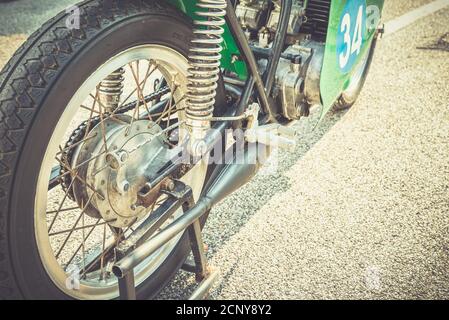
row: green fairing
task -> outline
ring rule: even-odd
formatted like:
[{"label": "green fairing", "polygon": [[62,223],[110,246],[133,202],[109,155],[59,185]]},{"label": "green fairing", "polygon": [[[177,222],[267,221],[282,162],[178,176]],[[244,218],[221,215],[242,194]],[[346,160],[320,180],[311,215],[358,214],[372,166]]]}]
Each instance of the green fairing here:
[{"label": "green fairing", "polygon": [[[247,75],[247,71],[246,66],[244,62],[240,60],[235,60],[234,57],[240,57],[240,53],[236,44],[226,24],[224,27],[225,31],[223,35],[224,40],[223,45],[222,57],[221,66],[225,69],[236,73],[242,80],[246,79]],[[196,1],[192,0],[165,0],[170,3],[171,3],[178,8],[187,15],[193,19],[195,18],[196,5]]]},{"label": "green fairing", "polygon": [[[342,73],[337,62],[337,37],[340,26],[340,18],[347,2],[353,0],[334,0],[331,4],[329,23],[325,48],[324,63],[322,69],[320,87],[323,110],[322,115],[326,114],[349,84],[349,81],[358,64],[362,59],[368,53],[376,28],[369,29],[363,36],[363,43],[361,51],[353,68],[347,73]],[[381,13],[384,5],[384,0],[366,0],[367,8],[370,6],[377,6],[379,9],[379,13]]]},{"label": "green fairing", "polygon": [[[329,23],[324,56],[324,61],[321,74],[320,90],[323,107],[322,115],[328,112],[334,103],[348,85],[352,74],[357,67],[358,62],[367,54],[375,32],[375,28],[368,30],[363,36],[363,44],[358,59],[351,70],[346,73],[342,73],[337,62],[337,37],[340,26],[340,20],[345,7],[346,3],[354,0],[333,0],[331,4]],[[245,63],[240,60],[235,60],[234,57],[239,57],[240,55],[238,48],[227,26],[225,28],[222,56],[222,67],[227,70],[234,72],[242,79],[246,79],[247,75],[247,69]],[[192,18],[195,18],[196,1],[192,0],[165,0],[171,3]],[[383,8],[384,0],[366,0],[367,7],[373,5],[379,7],[379,13],[381,13]]]}]

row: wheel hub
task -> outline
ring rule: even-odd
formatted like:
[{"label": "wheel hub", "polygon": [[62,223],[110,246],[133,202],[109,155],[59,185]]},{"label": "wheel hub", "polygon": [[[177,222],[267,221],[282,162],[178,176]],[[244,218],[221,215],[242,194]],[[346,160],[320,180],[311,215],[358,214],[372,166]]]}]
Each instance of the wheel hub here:
[{"label": "wheel hub", "polygon": [[[149,203],[143,204],[139,199],[139,192],[143,189],[148,189],[147,181],[155,177],[159,170],[163,168],[170,159],[170,148],[160,126],[149,120],[132,121],[131,117],[124,115],[117,115],[96,125],[89,133],[85,142],[80,145],[76,150],[71,164],[72,168],[78,167],[78,178],[74,177],[73,191],[76,201],[88,216],[105,219],[109,225],[119,228],[125,227],[144,217],[148,212]],[[159,198],[160,193],[154,197],[154,202]],[[105,149],[105,140],[107,144]]]}]

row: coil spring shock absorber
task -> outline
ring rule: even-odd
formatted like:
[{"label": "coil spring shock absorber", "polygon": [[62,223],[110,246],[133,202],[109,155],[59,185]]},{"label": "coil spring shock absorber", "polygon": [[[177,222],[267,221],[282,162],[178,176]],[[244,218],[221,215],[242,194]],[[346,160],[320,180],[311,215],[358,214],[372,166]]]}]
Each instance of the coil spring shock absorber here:
[{"label": "coil spring shock absorber", "polygon": [[119,106],[120,97],[123,92],[123,85],[124,79],[123,75],[125,71],[123,68],[119,68],[119,69],[113,72],[100,82],[98,89],[99,100],[106,112],[111,113]]},{"label": "coil spring shock absorber", "polygon": [[214,110],[216,92],[220,69],[220,64],[223,38],[222,35],[224,31],[223,27],[227,4],[226,0],[198,0],[196,5],[198,9],[196,14],[200,19],[194,21],[195,28],[193,32],[194,36],[191,42],[189,54],[189,60],[188,79],[186,103],[186,122],[190,132],[190,151],[195,155],[201,155],[204,145],[204,138],[208,129],[210,128],[210,119]]}]

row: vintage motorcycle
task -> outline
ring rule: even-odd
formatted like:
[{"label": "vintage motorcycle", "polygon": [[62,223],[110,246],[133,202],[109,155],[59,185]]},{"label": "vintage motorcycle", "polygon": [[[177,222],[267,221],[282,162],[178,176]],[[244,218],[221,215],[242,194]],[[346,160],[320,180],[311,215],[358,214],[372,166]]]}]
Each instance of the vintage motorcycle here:
[{"label": "vintage motorcycle", "polygon": [[[209,281],[212,272],[207,266],[200,231],[212,207],[253,177],[272,148],[293,145],[298,132],[290,125],[318,106],[322,116],[331,109],[345,109],[353,105],[362,89],[381,29],[379,21],[384,0],[86,0],[51,19],[30,37],[15,54],[0,74],[0,298],[87,299],[143,298],[154,297],[181,268],[195,272],[197,281]],[[231,129],[241,135],[225,139]],[[231,161],[219,161],[231,150]],[[235,161],[239,153],[245,161]]]}]

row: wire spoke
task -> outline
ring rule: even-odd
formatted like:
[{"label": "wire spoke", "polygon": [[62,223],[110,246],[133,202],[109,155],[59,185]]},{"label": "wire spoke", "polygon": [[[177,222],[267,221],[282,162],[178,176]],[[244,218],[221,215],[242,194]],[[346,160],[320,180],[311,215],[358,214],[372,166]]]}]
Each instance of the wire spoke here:
[{"label": "wire spoke", "polygon": [[69,233],[66,237],[62,244],[55,257],[56,257],[57,260],[63,249],[67,243],[69,239],[75,230],[76,227],[79,222],[84,215],[86,209],[90,204],[94,195],[93,193],[89,198],[88,202],[83,206],[81,214],[79,216],[71,229],[68,231]]},{"label": "wire spoke", "polygon": [[106,240],[106,225],[104,225],[103,230],[103,235],[102,248],[102,252],[100,266],[100,275],[99,280],[103,280],[104,272],[104,259],[105,255],[103,254],[105,250]]},{"label": "wire spoke", "polygon": [[71,211],[79,209],[79,208],[77,205],[76,207],[72,207],[61,209],[59,211],[57,210],[47,211],[46,214],[52,214],[56,213],[61,212]]},{"label": "wire spoke", "polygon": [[96,134],[92,134],[94,135],[85,138],[71,145],[64,148],[63,149],[60,145],[59,148],[61,150],[56,153],[57,156],[70,150],[78,146],[83,143],[96,137]]},{"label": "wire spoke", "polygon": [[83,213],[82,218],[82,228],[83,226],[82,233],[82,255],[83,265],[83,269],[85,269],[85,236],[85,216]]},{"label": "wire spoke", "polygon": [[92,224],[78,227],[55,232],[49,234],[49,236],[54,236],[70,232],[75,231],[77,231],[90,228],[94,226],[108,225],[110,223],[116,221],[116,219],[112,219],[112,220],[105,221],[101,223],[97,224]]},{"label": "wire spoke", "polygon": [[93,232],[95,228],[99,225],[101,218],[98,218],[95,225],[91,228],[85,238],[83,238],[83,243],[81,243],[75,251],[74,253],[69,260],[68,259],[67,265],[71,265],[70,264],[77,255],[79,251],[82,247],[84,243],[90,236]]},{"label": "wire spoke", "polygon": [[71,187],[73,186],[74,180],[70,183],[69,189],[68,187],[67,189],[62,200],[61,201],[55,215],[54,216],[52,220],[48,229],[49,234],[56,220],[59,215],[60,211],[62,208],[68,196],[68,193]]},{"label": "wire spoke", "polygon": [[[156,116],[160,116],[157,122],[159,124],[165,116],[172,114],[170,113],[175,113],[184,110],[184,108],[180,108],[180,109],[177,108],[178,104],[185,100],[186,96],[183,96],[181,99],[168,108],[166,107],[163,112],[161,112],[153,115]],[[167,104],[168,106],[168,101]]]},{"label": "wire spoke", "polygon": [[83,105],[80,105],[81,108],[89,111],[93,114],[94,113],[99,115],[100,113],[100,112],[91,108],[87,107]]},{"label": "wire spoke", "polygon": [[[171,82],[162,77],[164,82],[163,89],[157,87],[148,90],[148,86],[152,87],[150,79],[160,67],[156,61],[149,59],[130,61],[121,67],[125,70],[126,84],[122,82],[122,87],[126,92],[126,98],[122,91],[115,109],[106,109],[100,90],[101,81],[90,93],[86,93],[85,100],[77,106],[83,121],[76,131],[71,128],[76,124],[78,117],[73,117],[69,130],[73,130],[70,136],[70,143],[60,145],[55,157],[60,166],[53,167],[51,182],[70,175],[67,183],[62,183],[61,188],[48,189],[47,197],[53,197],[50,192],[56,192],[59,201],[52,204],[47,201],[47,220],[48,232],[54,256],[66,270],[72,264],[76,264],[81,270],[79,279],[89,279],[89,281],[101,281],[110,276],[111,263],[116,259],[114,248],[136,230],[139,230],[140,220],[136,217],[122,228],[116,228],[110,225],[117,219],[108,220],[102,213],[97,217],[92,218],[91,209],[96,207],[99,199],[106,200],[107,194],[92,177],[106,169],[110,166],[101,164],[87,176],[85,170],[93,161],[105,155],[112,146],[111,141],[110,120],[123,124],[126,136],[132,128],[133,124],[140,120],[147,120],[162,124],[164,135],[173,130],[171,123],[182,123],[181,118],[176,119],[176,113],[185,109],[178,106],[186,97],[177,91],[182,87],[176,81],[177,71],[169,69]],[[71,159],[72,151],[75,156],[80,146],[92,140],[99,143],[94,152],[73,163]],[[146,211],[146,217],[152,216],[162,202],[161,197],[157,198]],[[87,195],[80,200],[76,192],[78,188],[85,190]],[[175,94],[181,97],[179,100],[175,98]],[[152,109],[156,100],[158,105]],[[152,93],[145,96],[145,91]],[[158,72],[155,77],[161,77]],[[167,128],[164,127],[167,120]],[[71,132],[66,132],[64,136]]]},{"label": "wire spoke", "polygon": [[[106,129],[105,129],[103,108],[106,109],[103,104],[99,99],[99,90],[97,85],[97,87],[95,97],[91,94],[90,95],[97,103],[98,101],[99,108],[100,124],[102,136],[104,151],[106,152],[108,151],[106,135]],[[88,128],[86,131],[86,135],[88,134],[89,128],[88,126]]]},{"label": "wire spoke", "polygon": [[136,73],[133,67],[131,62],[129,65],[136,87],[134,91],[136,94],[138,101],[137,106],[138,106],[135,110],[134,108],[133,116],[133,120],[134,120],[136,116],[136,111],[138,117],[140,114],[139,109],[142,104],[143,104],[146,110],[148,117],[149,120],[152,121],[151,112],[150,114],[149,108],[144,96],[143,91],[149,78],[154,71],[157,70],[157,64],[154,69],[150,71],[151,62],[149,65],[147,69],[146,74],[143,81],[141,83],[139,80],[140,75],[139,70],[139,64],[137,64],[137,71]]},{"label": "wire spoke", "polygon": [[[149,60],[149,64],[148,68],[150,69],[152,65],[153,66],[155,67],[149,72],[147,72],[147,74],[143,80],[139,83],[138,87],[140,88],[141,86],[143,89],[147,80],[158,68],[157,63],[151,60]],[[129,93],[126,99],[120,104],[116,110],[117,110],[121,109],[130,98],[136,93],[137,89],[137,87],[136,87]]]},{"label": "wire spoke", "polygon": [[96,155],[84,161],[72,168],[70,165],[66,164],[60,159],[56,157],[55,156],[56,161],[67,170],[69,171],[55,178],[57,178],[61,177],[68,173],[76,174],[76,170],[84,166],[90,162],[98,158],[107,152],[103,151]]}]

